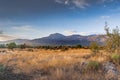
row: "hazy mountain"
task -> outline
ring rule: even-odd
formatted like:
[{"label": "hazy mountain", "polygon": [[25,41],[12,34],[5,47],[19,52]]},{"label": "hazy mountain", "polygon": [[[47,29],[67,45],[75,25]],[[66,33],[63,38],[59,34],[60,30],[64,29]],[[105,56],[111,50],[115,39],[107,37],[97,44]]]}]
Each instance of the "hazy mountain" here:
[{"label": "hazy mountain", "polygon": [[8,41],[0,42],[2,45],[2,43],[6,44],[7,43],[14,42],[18,44],[22,44],[25,43],[31,45],[47,45],[45,46],[50,45],[54,46],[61,45],[76,45],[80,44],[84,46],[86,46],[90,45],[90,43],[94,41],[100,43],[98,44],[102,45],[106,42],[104,41],[108,38],[104,35],[91,35],[87,36],[75,35],[67,36],[57,33],[53,34],[50,34],[49,36],[41,38],[31,40],[25,39],[17,39]]},{"label": "hazy mountain", "polygon": [[24,43],[31,44],[31,41],[27,39],[14,39],[14,40],[2,41],[0,41],[0,44],[7,44],[13,42],[15,42],[17,44],[23,44]]},{"label": "hazy mountain", "polygon": [[55,34],[51,34],[46,38],[53,39],[63,39],[67,36],[65,36],[59,33],[53,33]]}]

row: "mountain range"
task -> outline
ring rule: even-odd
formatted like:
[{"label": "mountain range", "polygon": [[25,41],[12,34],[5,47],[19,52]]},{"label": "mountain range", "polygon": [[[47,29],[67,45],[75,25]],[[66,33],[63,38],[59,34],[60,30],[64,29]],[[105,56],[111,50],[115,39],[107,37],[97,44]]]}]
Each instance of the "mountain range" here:
[{"label": "mountain range", "polygon": [[74,35],[66,36],[59,33],[56,33],[52,34],[48,35],[50,36],[34,39],[31,40],[27,39],[17,39],[6,41],[1,41],[0,44],[7,44],[13,42],[15,42],[17,44],[24,44],[24,43],[29,45],[36,46],[40,45],[43,46],[49,46],[47,45],[52,46],[56,46],[65,45],[70,46],[79,45],[79,44],[83,46],[89,46],[91,42],[96,42],[100,45],[104,45],[107,38],[107,36],[103,35],[87,35],[89,36]]}]

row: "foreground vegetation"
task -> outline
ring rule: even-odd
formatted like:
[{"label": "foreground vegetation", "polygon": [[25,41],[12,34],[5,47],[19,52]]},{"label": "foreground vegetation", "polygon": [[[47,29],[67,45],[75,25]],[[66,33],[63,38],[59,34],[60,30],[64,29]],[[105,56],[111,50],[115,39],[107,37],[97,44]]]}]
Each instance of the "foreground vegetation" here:
[{"label": "foreground vegetation", "polygon": [[[72,49],[67,51],[53,50],[33,49],[35,50],[31,51],[28,51],[28,49],[24,49],[26,50],[18,51],[20,50],[15,50],[10,54],[0,54],[0,62],[2,66],[0,66],[0,76],[1,80],[80,80],[95,79],[95,80],[99,79],[103,78],[104,80],[104,72],[99,65],[102,62],[106,60],[106,57],[100,56],[102,57],[95,56],[91,56],[91,51],[88,49]],[[88,62],[87,66],[86,63],[86,62],[87,60]],[[89,56],[89,58],[86,57]],[[92,73],[92,74],[89,73],[93,72]],[[99,75],[99,78],[98,77]]]},{"label": "foreground vegetation", "polygon": [[0,80],[106,80],[105,74],[106,74],[105,70],[104,69],[104,63],[112,61],[116,63],[118,69],[119,71],[119,63],[118,63],[120,60],[118,56],[118,55],[108,54],[101,50],[101,54],[99,56],[98,54],[96,55],[90,54],[92,53],[90,49],[70,49],[66,51],[58,50],[53,50],[37,49],[33,49],[32,51],[28,48],[23,50],[19,49],[16,49],[13,51],[6,49],[0,49],[2,50],[0,51],[5,50],[9,53],[5,54],[0,54]]}]

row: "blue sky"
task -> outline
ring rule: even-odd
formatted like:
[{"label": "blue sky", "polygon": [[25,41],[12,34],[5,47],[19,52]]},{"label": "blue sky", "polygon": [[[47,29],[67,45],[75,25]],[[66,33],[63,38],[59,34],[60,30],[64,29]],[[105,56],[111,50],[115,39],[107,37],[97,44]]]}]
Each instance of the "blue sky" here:
[{"label": "blue sky", "polygon": [[97,34],[103,34],[105,33],[104,28],[105,21],[107,21],[110,27],[113,28],[120,25],[119,20],[120,22],[120,0],[0,0],[0,30],[4,31],[3,32],[3,34],[0,34],[0,40],[7,40],[17,38],[31,39],[38,38],[45,36],[47,36],[52,33],[61,33],[65,35],[80,34],[80,35]]}]

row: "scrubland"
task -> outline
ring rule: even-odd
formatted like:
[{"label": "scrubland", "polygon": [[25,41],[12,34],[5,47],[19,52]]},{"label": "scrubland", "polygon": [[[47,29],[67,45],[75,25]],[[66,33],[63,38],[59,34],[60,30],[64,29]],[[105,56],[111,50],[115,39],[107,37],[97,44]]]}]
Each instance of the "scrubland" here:
[{"label": "scrubland", "polygon": [[13,51],[5,49],[2,49],[6,51],[5,53],[1,53],[0,56],[0,80],[106,80],[105,76],[105,72],[103,68],[101,67],[103,62],[104,63],[110,61],[109,56],[109,54],[107,54],[101,50],[99,53],[100,54],[92,55],[90,50],[88,49],[70,49],[65,51],[57,50],[53,50],[35,49],[26,49],[20,50],[22,49],[16,49]]}]

